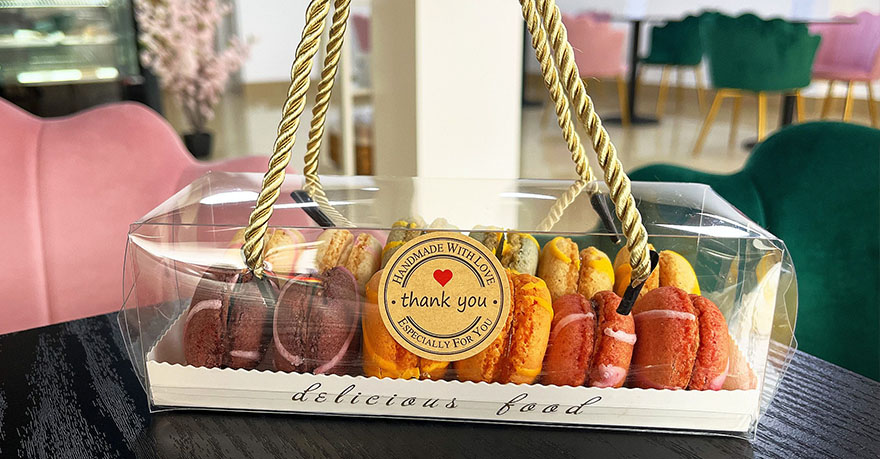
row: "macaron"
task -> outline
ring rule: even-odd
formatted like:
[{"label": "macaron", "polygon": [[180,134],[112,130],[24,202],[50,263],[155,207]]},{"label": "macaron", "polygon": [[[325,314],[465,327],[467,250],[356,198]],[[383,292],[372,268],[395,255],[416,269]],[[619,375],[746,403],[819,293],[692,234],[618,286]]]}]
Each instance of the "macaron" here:
[{"label": "macaron", "polygon": [[[513,303],[511,298],[511,310],[506,319],[505,324],[500,333],[493,342],[482,351],[472,357],[454,362],[454,366],[459,381],[485,382],[492,383],[500,380],[504,362],[508,355],[511,328],[513,324]],[[510,292],[514,292],[514,287],[512,275],[508,275],[508,281],[510,285]]]},{"label": "macaron", "polygon": [[[268,342],[269,334],[266,326],[271,320],[272,300],[264,298],[252,275],[246,272],[221,268],[210,268],[199,281],[184,320],[184,356],[189,365],[204,367],[224,367],[250,369],[255,368],[263,358]],[[268,283],[269,288],[274,296],[274,284]]]},{"label": "macaron", "polygon": [[368,376],[383,378],[414,379],[440,379],[445,376],[449,363],[420,358],[399,345],[387,330],[379,313],[378,298],[378,289],[382,271],[378,271],[371,277],[365,288],[366,300],[364,304],[361,322],[363,333],[363,345],[362,362],[364,374]]},{"label": "macaron", "polygon": [[374,273],[380,268],[381,260],[382,245],[377,238],[370,234],[366,233],[360,233],[354,240],[348,258],[341,265],[353,274],[362,293],[366,284]]},{"label": "macaron", "polygon": [[577,292],[590,300],[597,292],[613,290],[614,284],[614,271],[610,259],[605,253],[598,249],[592,246],[580,251],[580,269],[577,284]]},{"label": "macaron", "polygon": [[722,390],[748,390],[757,388],[757,378],[748,361],[739,347],[732,337],[728,336],[729,363],[727,376],[722,386]]},{"label": "macaron", "polygon": [[455,363],[458,379],[464,381],[527,384],[533,383],[542,372],[542,364],[547,347],[553,315],[552,302],[549,292],[543,280],[527,274],[519,274],[508,271],[508,277],[511,284],[512,297],[511,308],[505,327],[492,344],[475,356]]},{"label": "macaron", "polygon": [[393,223],[381,255],[381,265],[383,268],[395,251],[406,242],[415,238],[423,233],[422,229],[427,225],[421,217],[414,217],[410,219],[399,220]]},{"label": "macaron", "polygon": [[501,262],[504,267],[519,273],[532,275],[534,276],[537,272],[538,263],[540,251],[540,247],[537,241],[532,235],[525,233],[508,233],[507,239],[502,250],[502,255]]},{"label": "macaron", "polygon": [[542,384],[580,386],[586,381],[595,347],[596,331],[596,316],[593,303],[581,294],[575,293],[561,296],[552,303],[554,313],[548,345],[543,364]]},{"label": "macaron", "polygon": [[557,237],[546,243],[542,250],[539,261],[537,275],[545,281],[552,298],[556,299],[563,295],[576,292],[580,265],[578,246],[570,238],[562,237]]},{"label": "macaron", "polygon": [[357,323],[361,308],[355,277],[345,267],[333,267],[323,274],[312,277],[292,278],[282,291],[277,304],[273,324],[274,363],[277,370],[283,371],[308,372],[316,374],[352,374],[359,365],[359,340],[356,335],[360,328]]},{"label": "macaron", "polygon": [[637,341],[634,322],[632,314],[621,315],[616,312],[622,298],[610,291],[602,291],[594,295],[591,300],[596,310],[597,316],[596,346],[589,376],[589,386],[594,387],[622,387],[625,382],[630,368],[634,346]]},{"label": "macaron", "polygon": [[[628,247],[624,246],[618,253],[615,258],[613,266],[614,270],[614,291],[617,295],[622,297],[629,286],[631,282],[631,274],[632,269],[630,264]],[[644,284],[639,294],[639,299],[650,291],[658,287],[659,285],[660,269],[654,269]],[[649,250],[654,250],[653,244],[648,244]]]},{"label": "macaron", "polygon": [[718,307],[711,301],[701,296],[695,295],[689,295],[690,299],[696,312],[699,329],[699,346],[692,376],[688,388],[695,390],[720,390],[723,386],[729,371],[729,334],[726,321]]},{"label": "macaron", "polygon": [[503,237],[504,233],[500,228],[492,226],[483,226],[479,225],[474,228],[475,231],[471,231],[468,236],[483,244],[492,254],[497,253],[499,247],[503,242],[504,238]]},{"label": "macaron", "polygon": [[[296,269],[296,263],[299,259],[304,247],[305,238],[298,230],[286,228],[268,228],[266,232],[263,252],[265,268],[273,274],[285,276],[294,273]],[[244,243],[245,227],[236,233],[229,245],[232,248],[240,250]]]},{"label": "macaron", "polygon": [[328,229],[323,231],[316,241],[315,267],[318,272],[324,272],[334,267],[342,265],[348,258],[352,248],[354,240],[353,234],[349,231],[345,229]]},{"label": "macaron", "polygon": [[698,280],[692,265],[680,254],[671,250],[664,250],[659,253],[659,264],[657,270],[659,273],[659,286],[674,286],[682,289],[691,294],[700,295],[700,289]]},{"label": "macaron", "polygon": [[630,372],[632,383],[635,387],[650,389],[683,389],[689,386],[693,372],[700,341],[697,312],[686,291],[675,287],[660,287],[646,293],[636,301],[633,311],[637,340],[634,347]]}]

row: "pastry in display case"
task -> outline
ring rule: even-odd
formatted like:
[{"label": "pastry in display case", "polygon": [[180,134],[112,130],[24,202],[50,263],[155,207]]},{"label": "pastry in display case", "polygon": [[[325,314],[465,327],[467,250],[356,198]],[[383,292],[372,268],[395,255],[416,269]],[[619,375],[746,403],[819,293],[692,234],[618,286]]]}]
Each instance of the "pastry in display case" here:
[{"label": "pastry in display case", "polygon": [[0,84],[7,86],[51,85],[118,81],[140,76],[140,68],[137,61],[136,36],[129,0],[1,0],[0,5]]}]

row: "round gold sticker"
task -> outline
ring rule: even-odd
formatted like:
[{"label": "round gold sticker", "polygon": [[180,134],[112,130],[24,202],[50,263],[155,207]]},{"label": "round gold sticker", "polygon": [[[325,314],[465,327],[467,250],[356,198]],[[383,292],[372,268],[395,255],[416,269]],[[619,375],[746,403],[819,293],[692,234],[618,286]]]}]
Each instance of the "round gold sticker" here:
[{"label": "round gold sticker", "polygon": [[421,357],[439,361],[452,361],[464,359],[477,354],[493,342],[503,328],[510,310],[510,288],[506,271],[494,255],[478,241],[456,232],[432,232],[409,241],[393,254],[382,272],[378,293],[380,315],[390,334],[403,347]]}]

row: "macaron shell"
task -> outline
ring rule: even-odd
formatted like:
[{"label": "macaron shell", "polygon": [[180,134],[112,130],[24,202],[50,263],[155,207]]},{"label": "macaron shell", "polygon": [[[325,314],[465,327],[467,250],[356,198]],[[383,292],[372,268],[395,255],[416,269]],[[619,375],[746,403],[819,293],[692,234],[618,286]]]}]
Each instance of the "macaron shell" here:
[{"label": "macaron shell", "polygon": [[722,390],[748,390],[757,388],[757,378],[748,361],[735,341],[728,334],[729,352],[729,366],[727,376],[722,386]]},{"label": "macaron shell", "polygon": [[318,246],[315,261],[317,272],[324,272],[329,269],[340,265],[348,258],[354,238],[350,231],[343,229],[328,229],[321,234],[316,241]]},{"label": "macaron shell", "polygon": [[503,249],[501,262],[504,267],[512,270],[518,273],[533,275],[537,273],[538,262],[540,251],[540,247],[534,237],[528,234],[522,233],[510,233]]},{"label": "macaron shell", "polygon": [[319,309],[324,307],[323,289],[318,282],[318,278],[304,277],[295,277],[286,283],[280,294],[275,308],[273,322],[273,362],[276,369],[280,371],[291,372],[304,372],[309,370],[307,362],[307,353],[311,344],[308,337],[309,313],[311,309]]},{"label": "macaron shell", "polygon": [[621,300],[619,296],[610,291],[602,291],[593,296],[592,301],[596,306],[598,321],[596,336],[596,348],[591,366],[589,381],[590,387],[622,387],[630,368],[634,345],[637,340],[632,314],[623,315],[617,314],[617,308]]},{"label": "macaron shell", "polygon": [[289,275],[294,273],[297,260],[305,242],[304,236],[298,231],[294,229],[280,228],[270,228],[267,237],[268,241],[264,251],[264,261],[268,264],[268,268],[274,273],[278,275]]},{"label": "macaron shell", "polygon": [[576,292],[580,263],[577,244],[568,238],[556,237],[545,245],[541,252],[538,268],[538,277],[544,280],[552,298],[555,299],[563,295]]},{"label": "macaron shell", "polygon": [[[512,311],[508,315],[503,329],[491,344],[479,353],[469,358],[454,362],[457,376],[460,381],[487,382],[487,383],[496,382],[500,376],[503,365],[503,361],[507,353],[511,327],[514,315]],[[510,293],[514,288],[512,275],[508,275],[508,281],[510,285]]]},{"label": "macaron shell", "polygon": [[698,280],[692,265],[681,255],[676,252],[669,250],[665,250],[659,253],[659,265],[657,269],[659,272],[659,286],[674,286],[682,289],[691,294],[700,295],[700,290]]},{"label": "macaron shell", "polygon": [[222,364],[226,337],[226,322],[228,311],[228,298],[234,287],[234,283],[239,274],[232,270],[217,268],[209,268],[201,278],[196,286],[190,305],[185,314],[184,331],[184,354],[187,364],[194,366],[211,368],[218,367]]},{"label": "macaron shell", "polygon": [[364,372],[366,376],[412,379],[420,377],[419,358],[398,344],[388,332],[381,318],[378,307],[378,288],[381,275],[381,271],[374,274],[366,286],[366,300],[364,304],[362,319],[363,340],[362,355]]},{"label": "macaron shell", "polygon": [[[617,267],[615,271],[615,280],[614,293],[622,297],[629,286],[631,282],[631,267],[627,262]],[[659,269],[655,269],[648,278],[639,294],[638,298],[642,298],[647,293],[659,287],[659,282],[660,274]]]},{"label": "macaron shell", "polygon": [[614,287],[614,271],[609,257],[603,252],[592,246],[584,249],[580,253],[580,268],[577,286],[577,292],[589,299],[597,293],[601,291],[612,290]]},{"label": "macaron shell", "polygon": [[690,299],[696,312],[699,329],[699,337],[700,341],[693,372],[688,388],[695,390],[721,390],[729,369],[729,335],[726,322],[721,312],[715,304],[702,296],[690,295]]},{"label": "macaron shell", "polygon": [[354,276],[345,267],[336,267],[329,270],[322,276],[323,287],[324,307],[312,308],[309,316],[308,333],[310,347],[307,351],[306,360],[308,370],[320,374],[347,374],[358,364],[351,356],[359,348],[359,339],[355,340],[358,327],[357,316],[361,309],[360,301]]},{"label": "macaron shell", "polygon": [[[273,307],[267,302],[252,276],[250,281],[236,284],[230,299],[228,308],[226,342],[224,357],[224,365],[231,368],[254,369],[262,361],[272,334],[271,328]],[[268,289],[276,290],[270,281]]]},{"label": "macaron shell", "polygon": [[635,344],[630,372],[633,383],[636,387],[662,389],[685,389],[691,379],[700,338],[696,312],[686,292],[675,287],[659,287],[637,300],[633,312],[636,334],[638,338]]},{"label": "macaron shell", "polygon": [[551,296],[544,281],[536,277],[525,274],[511,274],[514,286],[511,314],[514,314],[508,354],[499,382],[522,383],[529,384],[534,382],[540,374],[548,342],[553,315]]},{"label": "macaron shell", "polygon": [[[630,253],[628,247],[624,245],[618,252],[615,257],[613,264],[614,271],[616,272],[619,266],[630,263],[629,257]],[[655,247],[651,243],[647,244],[649,250],[655,250]]]},{"label": "macaron shell", "polygon": [[356,280],[360,291],[362,291],[372,275],[380,268],[381,260],[382,244],[373,236],[366,233],[361,233],[355,239],[351,251],[348,258],[342,265],[353,274]]},{"label": "macaron shell", "polygon": [[596,331],[596,315],[591,303],[582,295],[576,293],[561,296],[552,302],[554,312],[548,345],[544,360],[541,380],[542,384],[576,386],[582,386],[586,380],[595,345]]}]

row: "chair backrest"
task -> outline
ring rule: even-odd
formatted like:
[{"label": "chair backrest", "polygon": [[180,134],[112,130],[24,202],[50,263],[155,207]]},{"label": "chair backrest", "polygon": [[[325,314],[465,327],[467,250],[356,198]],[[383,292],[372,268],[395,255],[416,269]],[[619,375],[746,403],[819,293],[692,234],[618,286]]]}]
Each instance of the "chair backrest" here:
[{"label": "chair backrest", "polygon": [[651,48],[647,61],[651,63],[684,66],[696,66],[701,62],[703,55],[703,48],[700,33],[700,18],[695,16],[688,16],[679,21],[670,21],[663,25],[652,27],[651,32]]},{"label": "chair backrest", "polygon": [[351,16],[360,49],[364,53],[369,53],[371,49],[370,32],[370,17],[366,15],[353,13]]},{"label": "chair backrest", "polygon": [[782,91],[806,87],[810,83],[812,64],[821,37],[811,35],[804,24],[794,24],[780,19],[764,20],[752,14],[745,14],[738,17],[732,17],[717,13],[703,15],[701,19],[701,32],[711,78],[715,87],[739,89],[753,91]]},{"label": "chair backrest", "polygon": [[819,34],[822,38],[815,60],[816,66],[835,68],[839,68],[843,70],[868,72],[872,79],[880,78],[880,15],[867,12],[862,12],[852,17],[839,16],[835,19],[850,19],[856,21],[851,24],[816,24],[809,27],[812,33]]},{"label": "chair backrest", "polygon": [[625,31],[616,29],[607,21],[598,21],[591,15],[572,16],[563,14],[563,22],[567,30],[569,40],[575,52],[575,62],[582,77],[595,77],[600,78],[618,76],[623,74],[625,70],[623,55],[626,37]]},{"label": "chair backrest", "polygon": [[816,122],[791,126],[771,136],[757,147],[741,172],[728,176],[702,173],[672,166],[648,166],[629,174],[635,180],[662,181],[688,181],[708,184],[735,206],[745,202],[748,208],[739,208],[750,216],[756,215],[764,220],[756,220],[785,242],[794,262],[798,279],[798,312],[796,335],[802,350],[874,379],[880,380],[880,296],[876,287],[880,272],[880,130],[846,123]]},{"label": "chair backrest", "polygon": [[254,157],[219,163],[198,163],[185,149],[176,133],[160,116],[143,106],[131,103],[112,104],[92,109],[70,117],[44,120],[26,113],[5,100],[0,100],[0,197],[0,254],[0,297],[0,333],[29,328],[116,310],[121,306],[123,256],[128,226],[174,193],[185,182],[210,170],[264,171],[267,157]]}]

